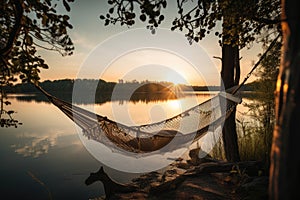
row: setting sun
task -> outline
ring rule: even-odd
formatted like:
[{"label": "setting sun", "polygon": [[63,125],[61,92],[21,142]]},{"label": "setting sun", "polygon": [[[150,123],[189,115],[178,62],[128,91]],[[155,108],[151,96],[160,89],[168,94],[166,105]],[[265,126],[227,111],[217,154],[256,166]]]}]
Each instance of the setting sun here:
[{"label": "setting sun", "polygon": [[178,112],[180,108],[181,110],[181,105],[179,100],[170,100],[168,103],[168,105],[171,109],[176,110],[178,110]]}]

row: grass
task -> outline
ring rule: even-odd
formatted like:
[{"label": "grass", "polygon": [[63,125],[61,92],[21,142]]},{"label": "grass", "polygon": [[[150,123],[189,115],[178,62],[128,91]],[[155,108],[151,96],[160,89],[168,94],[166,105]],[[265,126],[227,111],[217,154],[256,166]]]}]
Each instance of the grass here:
[{"label": "grass", "polygon": [[[270,160],[270,153],[272,140],[273,128],[272,124],[267,125],[260,122],[261,121],[252,116],[247,118],[247,120],[241,117],[237,117],[237,128],[239,149],[240,157],[242,161],[247,161],[251,160],[260,161],[263,163],[263,170],[267,173],[269,168]],[[224,154],[222,140],[218,141],[211,152],[211,156],[217,159],[225,160],[225,156]],[[264,116],[259,116],[262,117]]]}]

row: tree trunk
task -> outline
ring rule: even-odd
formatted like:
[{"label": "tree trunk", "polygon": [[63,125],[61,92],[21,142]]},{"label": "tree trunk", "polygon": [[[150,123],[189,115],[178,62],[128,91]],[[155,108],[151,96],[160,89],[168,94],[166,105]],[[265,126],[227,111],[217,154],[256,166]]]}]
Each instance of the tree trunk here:
[{"label": "tree trunk", "polygon": [[[240,73],[239,58],[239,51],[238,46],[226,45],[224,44],[222,47],[222,66],[221,75],[223,87],[225,90],[230,88],[238,84],[239,80]],[[238,141],[236,129],[236,119],[235,117],[236,113],[236,109],[235,109],[226,120],[223,126],[222,135],[223,141],[226,160],[230,162],[236,162],[240,160],[238,145]],[[228,105],[227,105],[222,106],[225,110]]]},{"label": "tree trunk", "polygon": [[269,190],[269,198],[273,200],[282,199],[300,199],[299,187],[300,177],[300,158],[298,154],[300,150],[299,140],[300,141],[299,127],[300,111],[300,14],[297,0],[282,0],[282,16],[283,44],[281,65],[277,81],[276,96],[276,122],[273,134],[273,140],[271,154],[270,179]]}]

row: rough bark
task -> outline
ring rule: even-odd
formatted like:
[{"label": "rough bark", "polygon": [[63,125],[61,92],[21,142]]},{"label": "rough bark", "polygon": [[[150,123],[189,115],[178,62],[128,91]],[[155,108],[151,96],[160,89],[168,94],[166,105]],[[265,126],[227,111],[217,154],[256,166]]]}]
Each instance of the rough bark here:
[{"label": "rough bark", "polygon": [[299,140],[300,141],[299,127],[300,111],[300,14],[297,0],[282,0],[282,18],[283,44],[281,64],[279,74],[277,81],[276,96],[276,122],[273,134],[273,140],[271,154],[269,194],[270,199],[300,199],[300,194],[298,190],[300,179],[300,158],[298,154],[300,150]]},{"label": "rough bark", "polygon": [[[240,75],[239,68],[239,53],[238,46],[226,45],[222,45],[222,66],[221,75],[223,87],[225,90],[230,88],[238,84]],[[238,144],[238,139],[236,129],[236,109],[235,109],[225,121],[223,126],[222,135],[225,154],[226,160],[230,162],[236,162],[240,160]],[[229,105],[222,106],[224,109]]]}]

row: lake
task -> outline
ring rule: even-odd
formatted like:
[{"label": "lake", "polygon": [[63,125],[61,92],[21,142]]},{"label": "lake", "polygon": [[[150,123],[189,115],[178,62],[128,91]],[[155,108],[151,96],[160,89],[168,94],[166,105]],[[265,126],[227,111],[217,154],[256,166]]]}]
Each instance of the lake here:
[{"label": "lake", "polygon": [[[35,100],[34,96],[21,94],[17,95],[10,95],[9,98],[12,104],[12,109],[18,112],[13,115],[18,120],[24,124],[16,128],[0,128],[0,153],[1,163],[0,167],[1,187],[1,198],[6,199],[87,199],[98,197],[104,194],[103,186],[100,182],[87,186],[84,182],[91,172],[97,171],[102,164],[90,154],[81,141],[77,132],[77,128],[70,119],[61,112],[58,108],[46,101],[42,100]],[[117,119],[128,125],[137,124],[143,124],[162,120],[173,116],[196,104],[194,97],[189,95],[179,99],[146,101],[108,101],[94,106],[92,110],[111,119]],[[105,169],[112,178],[120,182],[127,182],[139,174],[121,172],[105,166]],[[211,97],[210,93],[204,92],[198,92],[196,102],[202,102]],[[87,104],[77,104],[80,106],[90,106]],[[127,116],[121,116],[125,113],[129,114],[130,118]]]}]

